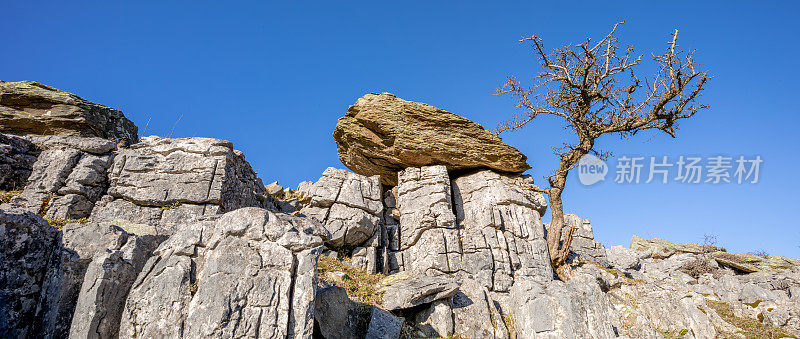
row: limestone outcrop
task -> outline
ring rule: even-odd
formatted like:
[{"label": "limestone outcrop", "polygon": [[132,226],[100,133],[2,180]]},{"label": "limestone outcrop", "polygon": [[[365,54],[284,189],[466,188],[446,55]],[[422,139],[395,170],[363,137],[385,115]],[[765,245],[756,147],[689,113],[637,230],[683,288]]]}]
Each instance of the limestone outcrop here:
[{"label": "limestone outcrop", "polygon": [[319,221],[330,234],[329,238],[325,239],[332,247],[351,246],[356,246],[373,237],[379,230],[379,223],[383,208],[381,200],[381,188],[378,176],[366,177],[344,170],[333,168],[329,168],[324,171],[323,175],[318,181],[303,188],[303,193],[310,199],[308,205],[299,212]]},{"label": "limestone outcrop", "polygon": [[485,168],[503,172],[520,173],[530,168],[523,154],[480,125],[468,119],[427,104],[407,101],[388,93],[378,94],[368,94],[359,99],[338,122],[333,134],[342,163],[356,173],[368,176],[380,175],[382,184],[397,186],[397,173],[405,168],[444,164],[450,171]]},{"label": "limestone outcrop", "polygon": [[188,138],[172,139],[152,136],[143,138],[141,142],[118,151],[108,172],[108,189],[91,214],[91,219],[95,221],[125,220],[129,222],[156,226],[161,234],[172,234],[179,225],[201,216],[218,214],[244,207],[263,207],[276,209],[261,180],[253,171],[241,152],[234,149],[229,141],[207,138]]},{"label": "limestone outcrop", "polygon": [[73,94],[33,81],[6,82],[0,80],[0,132],[22,135],[64,135],[88,137],[98,137],[112,140],[116,143],[131,144],[138,141],[138,128],[118,110],[88,101]]},{"label": "limestone outcrop", "polygon": [[38,215],[20,209],[0,209],[0,337],[11,338],[41,337],[47,332],[43,329],[54,327],[53,318],[50,314],[54,301],[50,299],[50,292],[57,283],[57,274],[60,264],[60,237],[57,230],[51,227]]},{"label": "limestone outcrop", "polygon": [[139,275],[128,297],[121,323],[120,336],[145,338],[156,337],[189,338],[210,337],[309,338],[313,330],[314,290],[317,260],[322,248],[324,230],[310,219],[275,213],[260,208],[243,208],[223,215],[209,217],[180,230],[160,246]]}]

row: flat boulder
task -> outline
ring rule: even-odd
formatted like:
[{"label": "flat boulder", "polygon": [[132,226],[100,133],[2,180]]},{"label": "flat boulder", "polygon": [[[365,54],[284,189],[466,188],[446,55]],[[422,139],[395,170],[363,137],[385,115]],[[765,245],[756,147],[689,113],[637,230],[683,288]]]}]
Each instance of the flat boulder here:
[{"label": "flat boulder", "polygon": [[397,185],[397,173],[404,168],[434,165],[445,165],[449,171],[483,168],[512,173],[520,173],[530,168],[526,161],[526,156],[477,123],[463,117],[427,104],[407,101],[389,93],[365,95],[349,108],[345,116],[339,119],[333,135],[336,142],[340,160],[352,171],[367,176],[380,175],[382,184]]},{"label": "flat boulder", "polygon": [[0,80],[0,132],[23,135],[64,135],[90,137],[98,137],[114,140],[128,145],[138,141],[138,128],[119,110],[91,102],[70,93],[33,81],[6,82]]}]

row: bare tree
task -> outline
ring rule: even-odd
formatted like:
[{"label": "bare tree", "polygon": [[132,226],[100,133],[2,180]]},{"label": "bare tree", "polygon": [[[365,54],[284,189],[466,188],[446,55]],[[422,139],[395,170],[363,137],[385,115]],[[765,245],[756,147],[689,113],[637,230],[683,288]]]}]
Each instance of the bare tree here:
[{"label": "bare tree", "polygon": [[569,250],[570,236],[561,244],[561,236],[564,223],[562,197],[568,173],[584,155],[592,153],[605,160],[612,154],[599,152],[594,149],[596,139],[605,134],[618,134],[623,138],[629,138],[641,131],[652,130],[675,137],[677,120],[688,118],[708,106],[697,102],[710,76],[693,60],[693,51],[685,52],[679,49],[677,44],[678,30],[672,33],[665,53],[651,57],[660,68],[649,80],[636,73],[643,56],[634,56],[633,48],[628,45],[622,50],[615,32],[623,22],[619,22],[604,38],[595,42],[589,37],[581,44],[561,46],[550,53],[546,52],[541,38],[535,35],[519,41],[531,43],[543,69],[534,78],[534,85],[526,87],[514,77],[510,77],[497,91],[497,95],[510,94],[515,98],[518,111],[510,120],[501,123],[494,132],[498,134],[519,129],[543,114],[565,119],[567,129],[577,135],[577,142],[553,149],[560,158],[559,166],[547,179],[550,188],[538,190],[549,195],[552,217],[547,237],[551,262],[561,280],[568,280],[572,272],[565,263]]}]

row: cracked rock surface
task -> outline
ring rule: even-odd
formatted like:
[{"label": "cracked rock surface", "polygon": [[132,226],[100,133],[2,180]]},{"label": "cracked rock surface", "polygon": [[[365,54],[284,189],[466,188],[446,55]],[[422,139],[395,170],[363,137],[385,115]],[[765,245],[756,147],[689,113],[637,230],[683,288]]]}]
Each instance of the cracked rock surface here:
[{"label": "cracked rock surface", "polygon": [[317,260],[322,248],[322,241],[325,231],[311,220],[257,208],[244,208],[219,216],[208,217],[178,231],[159,247],[148,261],[132,288],[121,319],[120,336],[145,338],[154,337],[188,338],[209,337],[307,338],[311,336],[313,327],[314,291]]},{"label": "cracked rock surface", "polygon": [[303,186],[302,190],[310,199],[310,203],[299,212],[305,215],[318,220],[330,234],[326,241],[331,247],[356,246],[371,238],[379,228],[380,217],[383,211],[380,182],[377,176],[367,177],[344,170],[329,167],[324,172],[322,177],[315,183]]}]

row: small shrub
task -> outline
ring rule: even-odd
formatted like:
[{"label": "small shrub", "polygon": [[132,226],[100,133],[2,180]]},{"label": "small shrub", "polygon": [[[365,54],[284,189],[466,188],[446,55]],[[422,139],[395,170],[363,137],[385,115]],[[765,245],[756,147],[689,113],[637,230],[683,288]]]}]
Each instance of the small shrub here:
[{"label": "small shrub", "polygon": [[46,219],[49,224],[55,228],[60,230],[61,229],[66,225],[70,223],[79,223],[84,224],[88,222],[88,218],[73,219],[57,218],[50,218]]},{"label": "small shrub", "polygon": [[694,278],[697,279],[704,274],[714,272],[714,267],[709,263],[709,259],[705,256],[700,256],[694,260],[687,263],[682,266],[678,270],[689,275]]},{"label": "small shrub", "polygon": [[52,195],[48,195],[48,196],[41,198],[41,204],[37,214],[38,214],[43,217],[47,214],[48,211],[50,206],[49,206],[51,201],[53,197]]},{"label": "small shrub", "polygon": [[182,205],[182,202],[178,201],[175,201],[160,207],[162,210],[171,210],[176,208]]},{"label": "small shrub", "polygon": [[11,191],[0,191],[0,203],[8,203],[15,197],[21,194],[23,190],[13,190]]}]

